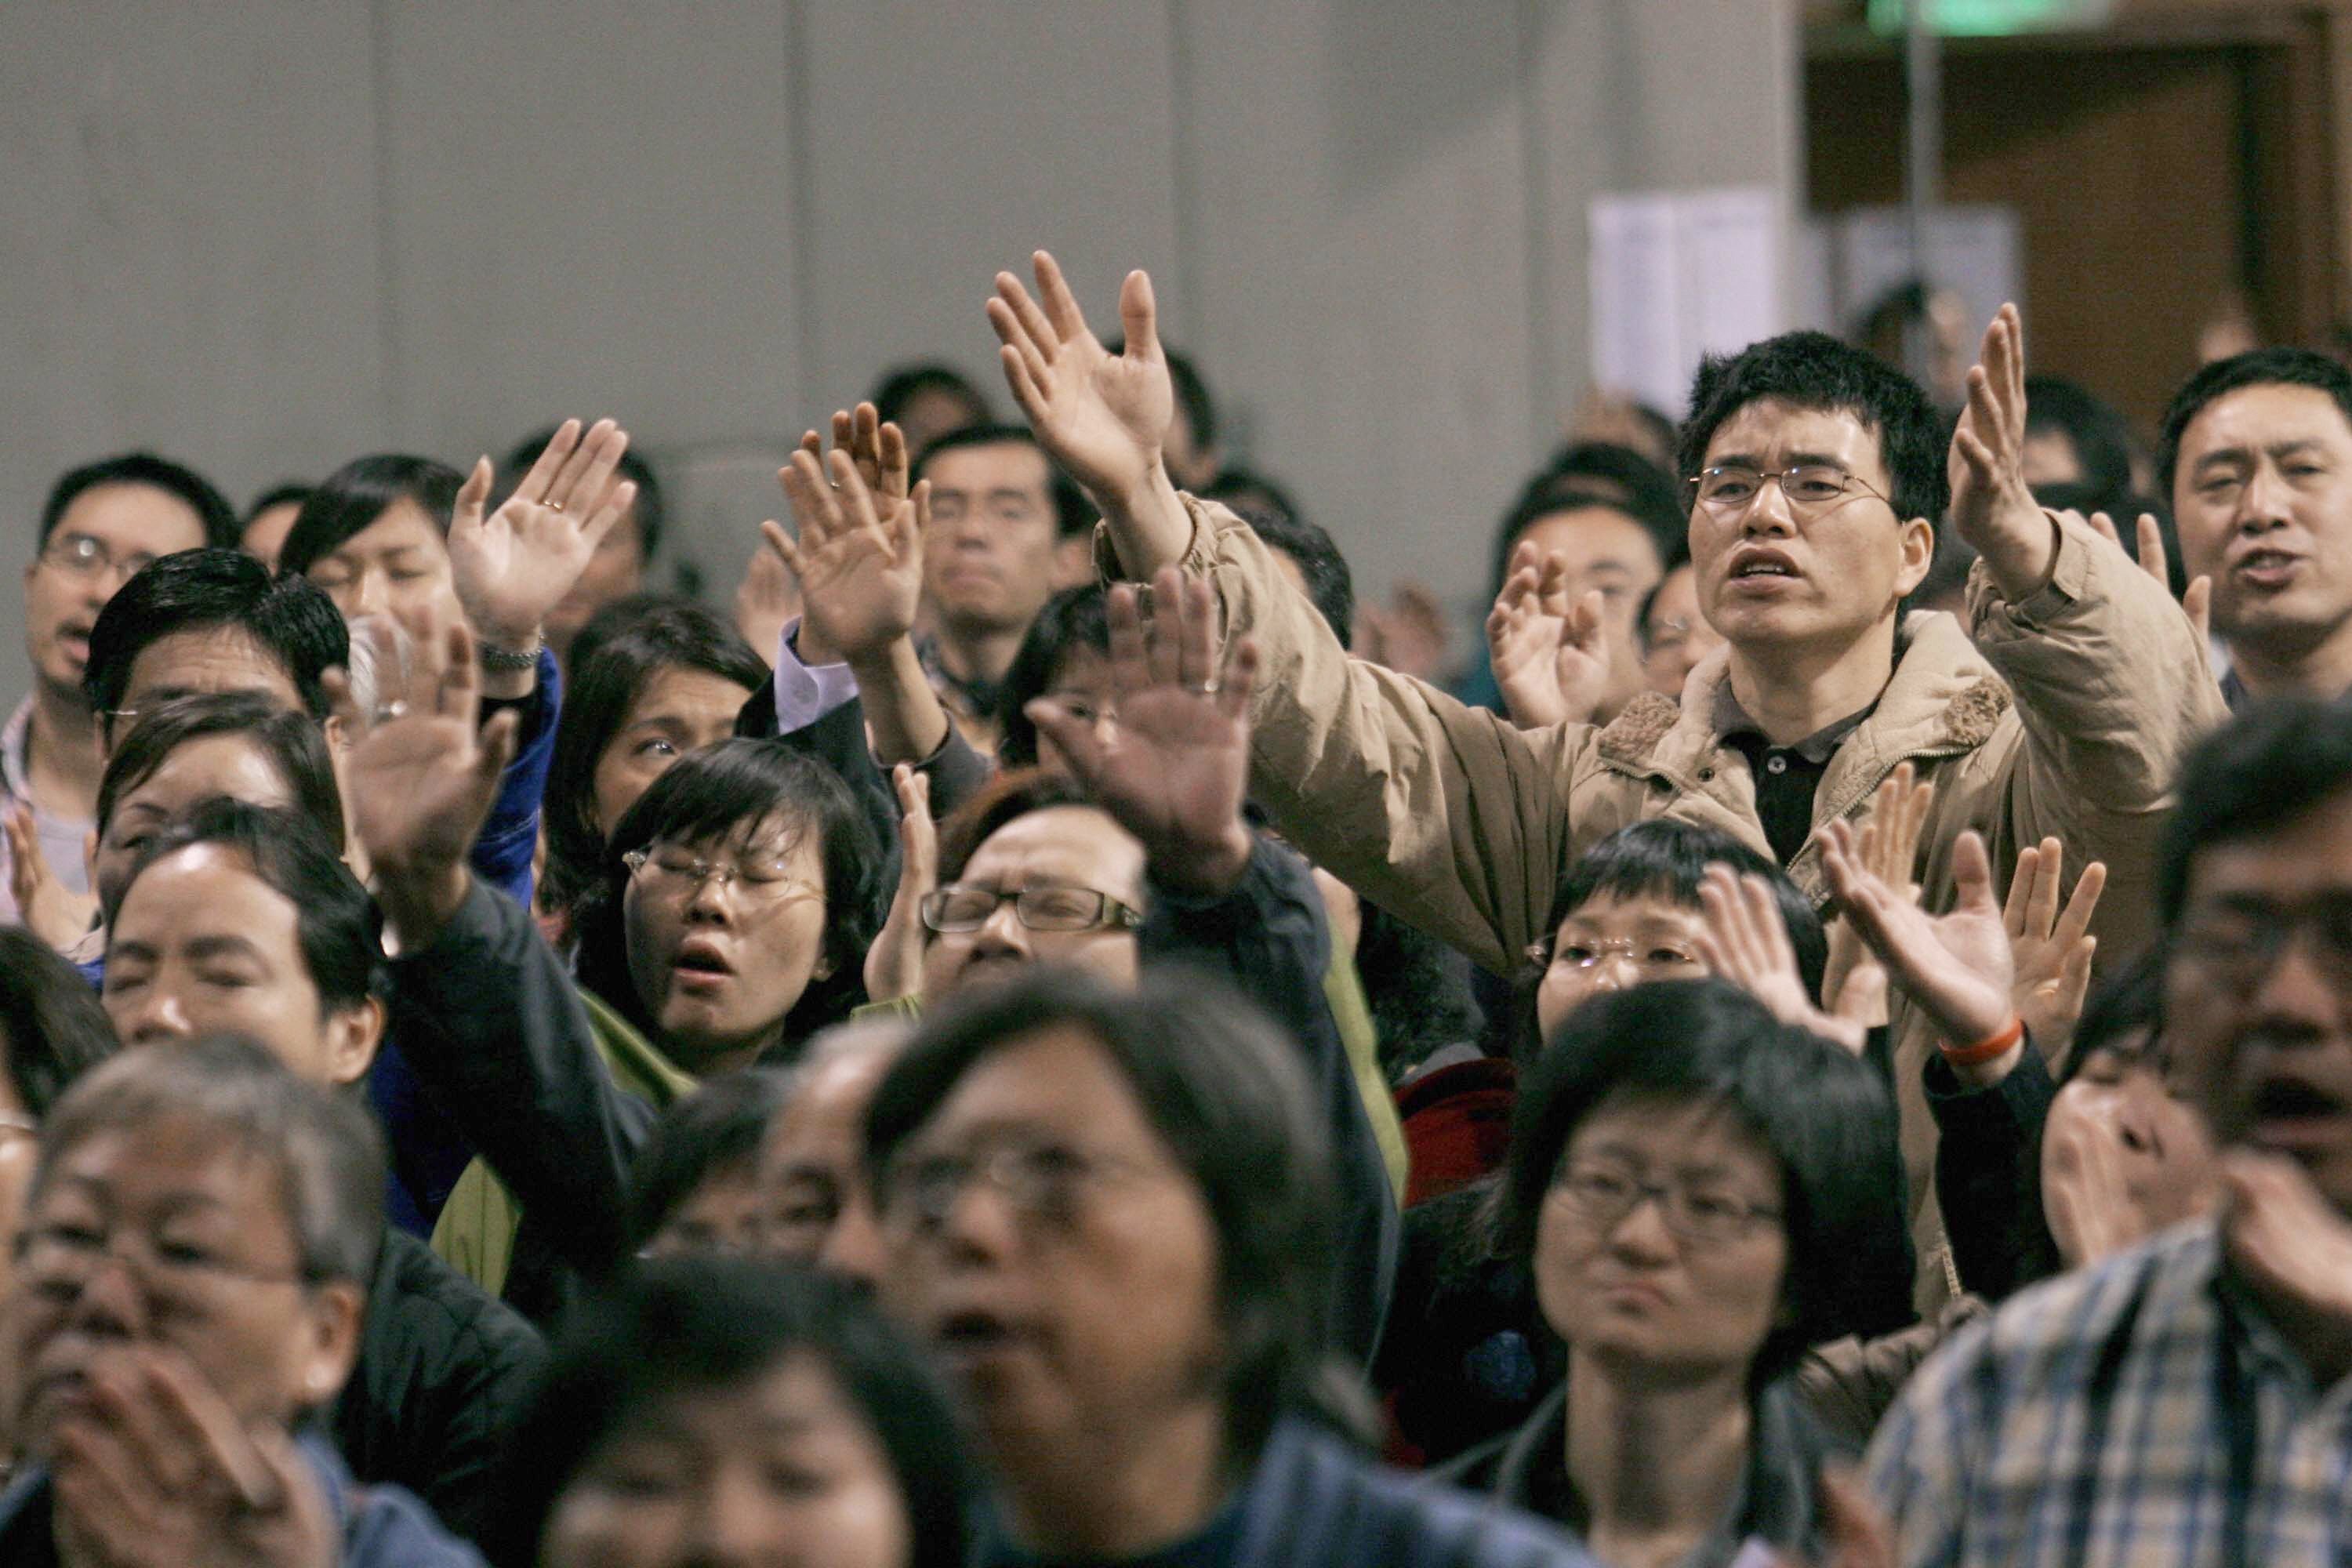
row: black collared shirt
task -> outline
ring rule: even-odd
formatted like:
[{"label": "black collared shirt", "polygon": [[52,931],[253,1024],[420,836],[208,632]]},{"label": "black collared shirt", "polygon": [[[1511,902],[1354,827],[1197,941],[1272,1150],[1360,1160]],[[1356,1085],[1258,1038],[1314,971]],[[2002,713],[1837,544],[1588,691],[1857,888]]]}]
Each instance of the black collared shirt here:
[{"label": "black collared shirt", "polygon": [[1811,833],[1815,796],[1828,765],[1841,743],[1871,716],[1876,702],[1788,746],[1774,746],[1739,705],[1727,680],[1719,688],[1716,716],[1717,733],[1747,759],[1754,781],[1758,815],[1776,859],[1785,866],[1801,851]]}]

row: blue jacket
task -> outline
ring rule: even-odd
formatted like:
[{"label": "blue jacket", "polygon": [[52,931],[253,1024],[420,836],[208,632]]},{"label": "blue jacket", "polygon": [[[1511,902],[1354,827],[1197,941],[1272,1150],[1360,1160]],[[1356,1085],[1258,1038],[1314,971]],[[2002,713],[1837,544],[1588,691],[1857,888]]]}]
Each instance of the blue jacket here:
[{"label": "blue jacket", "polygon": [[[341,1568],[483,1568],[483,1561],[474,1549],[445,1532],[425,1505],[395,1486],[357,1487],[331,1447],[313,1434],[299,1437],[299,1447],[325,1489],[331,1509],[342,1522]],[[0,1563],[14,1568],[47,1568],[58,1561],[52,1528],[50,1479],[45,1468],[34,1467],[22,1473],[0,1498]]]}]

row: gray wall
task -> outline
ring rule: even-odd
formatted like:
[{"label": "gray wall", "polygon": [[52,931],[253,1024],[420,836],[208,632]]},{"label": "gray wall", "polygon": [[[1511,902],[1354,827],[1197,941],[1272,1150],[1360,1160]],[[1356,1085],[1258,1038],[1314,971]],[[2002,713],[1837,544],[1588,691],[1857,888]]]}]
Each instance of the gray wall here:
[{"label": "gray wall", "polygon": [[[682,489],[684,542],[727,584],[777,499],[766,476],[787,438],[907,357],[947,357],[1000,387],[982,306],[993,270],[1053,247],[1105,326],[1127,267],[1153,270],[1169,339],[1202,360],[1253,459],[1288,482],[1349,552],[1367,590],[1412,574],[1465,603],[1478,591],[1491,521],[1585,380],[1585,201],[1602,189],[1764,183],[1790,192],[1797,176],[1795,39],[1787,0],[719,0],[690,5],[612,0],[15,0],[0,49],[0,506],[28,535],[49,479],[89,455],[146,444],[205,468],[237,497],[373,448],[409,447],[460,462],[566,414],[621,416]],[[0,692],[22,686],[16,595],[0,595]]]}]

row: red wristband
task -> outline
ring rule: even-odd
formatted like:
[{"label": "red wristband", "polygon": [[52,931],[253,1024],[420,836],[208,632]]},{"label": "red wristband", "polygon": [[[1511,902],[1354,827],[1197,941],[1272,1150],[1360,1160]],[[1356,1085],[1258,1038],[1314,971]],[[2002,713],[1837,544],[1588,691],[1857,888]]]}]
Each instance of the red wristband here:
[{"label": "red wristband", "polygon": [[1939,1047],[1943,1058],[1950,1066],[1957,1068],[1976,1067],[1992,1062],[2020,1044],[2025,1035],[2025,1026],[2021,1016],[2015,1016],[2008,1025],[1987,1038],[1963,1047],[1955,1047],[1946,1043]]}]

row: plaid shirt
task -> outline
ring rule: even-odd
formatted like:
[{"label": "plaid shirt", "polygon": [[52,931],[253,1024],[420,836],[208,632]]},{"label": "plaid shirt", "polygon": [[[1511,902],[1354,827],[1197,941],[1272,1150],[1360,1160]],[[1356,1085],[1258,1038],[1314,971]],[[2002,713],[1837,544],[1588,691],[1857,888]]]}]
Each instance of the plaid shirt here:
[{"label": "plaid shirt", "polygon": [[1895,1523],[1905,1568],[1967,1564],[2213,1565],[2217,1568],[2352,1563],[2352,1377],[2321,1392],[2299,1359],[2222,1268],[2216,1227],[2209,1219],[2178,1228],[2104,1264],[2033,1288],[1959,1335],[1916,1374],[1877,1430],[1867,1458],[1870,1490]]}]

